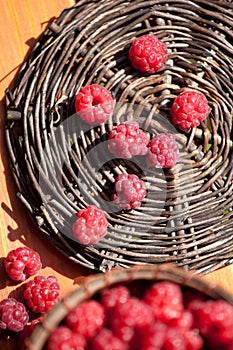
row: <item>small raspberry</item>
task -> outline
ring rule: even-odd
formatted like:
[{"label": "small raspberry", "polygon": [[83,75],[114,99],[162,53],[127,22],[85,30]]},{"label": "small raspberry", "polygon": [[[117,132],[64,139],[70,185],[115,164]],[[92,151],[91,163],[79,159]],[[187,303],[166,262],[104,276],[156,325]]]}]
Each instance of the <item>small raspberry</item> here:
[{"label": "small raspberry", "polygon": [[155,36],[151,35],[144,35],[134,40],[130,48],[129,53],[129,58],[133,67],[141,72],[154,73],[163,68],[164,65],[167,59],[167,48],[165,44]]},{"label": "small raspberry", "polygon": [[137,122],[128,122],[130,121],[120,124],[111,130],[109,137],[109,149],[116,157],[123,158],[131,158],[134,156],[141,156],[147,154],[147,146],[149,141],[147,136],[142,129],[140,129]]},{"label": "small raspberry", "polygon": [[119,206],[124,209],[130,209],[140,207],[141,203],[141,202],[144,198],[146,194],[146,188],[144,182],[137,177],[139,176],[132,174],[121,174],[116,178],[115,183],[115,187],[114,192],[112,197],[114,202]]},{"label": "small raspberry", "polygon": [[176,163],[177,162],[179,153],[177,141],[176,143],[175,138],[172,134],[159,134],[159,135],[152,139],[149,143],[148,147],[148,151],[146,159],[146,161],[149,166],[153,166],[157,168],[172,168]]},{"label": "small raspberry", "polygon": [[199,350],[203,349],[203,341],[201,337],[196,333],[193,331],[183,332],[185,331],[178,329],[180,328],[168,328],[163,345],[160,350]]},{"label": "small raspberry", "polygon": [[128,350],[128,349],[127,345],[113,334],[111,330],[106,328],[102,328],[92,341],[91,344],[90,350],[107,350],[105,349],[112,350]]},{"label": "small raspberry", "polygon": [[208,117],[209,113],[209,108],[207,98],[203,94],[196,91],[185,91],[178,95],[175,99],[170,110],[171,119],[173,124],[177,126],[182,130],[187,130],[187,129],[196,127],[204,120]]},{"label": "small raspberry", "polygon": [[106,318],[104,309],[102,305],[98,302],[94,300],[87,300],[78,305],[73,309],[68,314],[65,321],[68,326],[75,332],[84,336],[85,337],[90,338],[96,335],[99,330],[105,325]]},{"label": "small raspberry", "polygon": [[107,288],[102,291],[101,290],[100,299],[102,305],[106,311],[111,310],[116,304],[121,303],[125,303],[130,297],[130,293],[128,288],[122,285],[121,285],[110,288]]},{"label": "small raspberry", "polygon": [[26,301],[27,306],[33,311],[39,313],[43,313],[48,311],[53,306],[57,303],[60,296],[60,288],[56,276],[48,276],[47,278],[43,276],[37,276],[32,280],[27,283],[23,294]]},{"label": "small raspberry", "polygon": [[13,298],[5,298],[7,299],[3,299],[0,303],[0,330],[5,330],[7,329],[16,332],[20,332],[23,330],[29,319],[29,317],[25,307],[22,303]]},{"label": "small raspberry", "polygon": [[76,95],[75,106],[76,111],[82,119],[91,124],[95,124],[102,123],[109,119],[110,115],[113,110],[113,99],[111,94],[109,90],[102,86],[97,84],[91,84],[93,85],[88,85],[82,88],[81,88],[80,92]]},{"label": "small raspberry", "polygon": [[147,289],[143,297],[144,302],[148,304],[152,309],[155,319],[167,323],[171,321],[172,319],[176,319],[180,317],[184,309],[183,304],[181,287],[177,284],[172,282],[164,281],[155,283]]},{"label": "small raspberry", "polygon": [[35,251],[26,247],[20,247],[13,250],[11,250],[8,254],[4,262],[6,271],[9,276],[12,280],[19,281],[24,281],[26,278],[35,274],[40,270],[42,266],[39,254]]},{"label": "small raspberry", "polygon": [[52,332],[48,339],[46,347],[46,350],[68,350],[75,349],[82,350],[86,349],[86,341],[84,337],[82,335],[75,333],[65,325],[62,325]]},{"label": "small raspberry", "polygon": [[84,244],[94,244],[98,242],[102,237],[104,237],[107,232],[108,222],[104,212],[93,205],[89,205],[84,209],[80,210],[77,215],[78,219],[74,222],[73,226],[73,230],[74,234],[79,241]]}]

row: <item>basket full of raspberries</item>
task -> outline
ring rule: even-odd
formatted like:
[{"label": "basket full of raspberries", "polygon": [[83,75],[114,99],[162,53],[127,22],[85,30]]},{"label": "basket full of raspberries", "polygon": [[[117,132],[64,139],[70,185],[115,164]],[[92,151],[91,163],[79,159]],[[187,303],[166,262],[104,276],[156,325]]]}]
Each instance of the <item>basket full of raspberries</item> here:
[{"label": "basket full of raspberries", "polygon": [[57,19],[51,23],[39,39],[19,71],[12,87],[6,91],[7,109],[6,138],[12,170],[18,187],[18,196],[40,230],[43,237],[48,237],[57,248],[74,261],[92,271],[104,272],[116,267],[128,268],[134,265],[169,263],[206,273],[231,263],[233,254],[232,236],[233,216],[233,111],[233,46],[232,42],[233,10],[230,1],[184,0],[127,0],[88,0],[78,2],[75,6],[65,9]]}]

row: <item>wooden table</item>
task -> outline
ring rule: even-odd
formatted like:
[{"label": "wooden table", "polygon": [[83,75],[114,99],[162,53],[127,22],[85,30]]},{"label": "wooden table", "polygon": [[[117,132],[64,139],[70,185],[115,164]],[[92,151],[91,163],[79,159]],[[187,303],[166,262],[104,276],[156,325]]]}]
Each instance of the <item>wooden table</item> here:
[{"label": "wooden table", "polygon": [[[4,136],[5,110],[4,91],[11,83],[15,76],[20,65],[40,34],[45,28],[50,20],[59,15],[64,8],[74,5],[76,1],[70,0],[42,0],[38,1],[32,0],[2,0],[0,6],[1,11],[0,26],[0,44],[1,50],[0,73],[0,148],[1,152],[0,169],[0,196],[1,200],[0,219],[1,234],[0,239],[0,300],[10,296],[22,300],[23,283],[21,284],[14,283],[8,279],[4,270],[3,261],[9,250],[14,249],[19,246],[25,245],[37,250],[41,256],[43,267],[41,274],[46,275],[52,274],[56,276],[61,286],[62,296],[78,286],[74,281],[77,276],[81,277],[87,275],[87,271],[83,268],[73,263],[62,255],[47,241],[41,239],[41,234],[25,213],[25,209],[19,200],[16,196],[17,189],[9,168],[8,159]],[[206,276],[205,278],[217,283],[228,291],[233,292],[233,266],[228,266]],[[17,349],[17,341],[18,335],[8,338],[0,336],[0,350]]]}]

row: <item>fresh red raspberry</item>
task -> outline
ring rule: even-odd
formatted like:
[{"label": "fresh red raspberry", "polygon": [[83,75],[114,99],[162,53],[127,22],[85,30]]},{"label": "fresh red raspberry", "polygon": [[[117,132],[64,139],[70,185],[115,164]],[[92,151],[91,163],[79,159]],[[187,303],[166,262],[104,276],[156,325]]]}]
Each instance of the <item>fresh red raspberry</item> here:
[{"label": "fresh red raspberry", "polygon": [[167,326],[163,323],[158,321],[153,323],[146,327],[144,327],[140,329],[136,332],[135,333],[131,343],[131,349],[136,350],[160,350],[164,342],[167,330]]},{"label": "fresh red raspberry", "polygon": [[145,291],[143,298],[144,302],[148,304],[151,308],[154,314],[155,320],[159,320],[165,323],[169,323],[172,319],[176,319],[180,317],[184,309],[182,297],[182,292],[180,287],[178,284],[168,281],[163,281],[161,282],[156,282]]},{"label": "fresh red raspberry", "polygon": [[130,48],[129,53],[129,58],[133,67],[141,72],[154,73],[162,69],[167,59],[167,48],[165,44],[154,35],[144,35],[134,40]]},{"label": "fresh red raspberry", "polygon": [[147,146],[149,141],[147,136],[142,129],[139,128],[139,124],[136,122],[132,122],[129,121],[122,123],[117,126],[111,130],[109,137],[109,149],[116,157],[123,158],[131,158],[134,156],[141,156],[147,154]]},{"label": "fresh red raspberry", "polygon": [[178,318],[173,319],[168,323],[169,325],[169,327],[173,327],[185,330],[188,330],[192,328],[193,322],[193,316],[191,312],[187,310],[184,310]]},{"label": "fresh red raspberry", "polygon": [[149,143],[148,148],[148,152],[146,157],[146,161],[149,166],[152,166],[158,168],[172,168],[176,163],[178,159],[179,154],[178,145],[176,141],[174,136],[171,134],[159,134],[159,135],[152,139]]},{"label": "fresh red raspberry", "polygon": [[84,336],[85,337],[90,338],[96,335],[99,330],[105,325],[106,317],[104,309],[102,305],[98,302],[94,300],[87,300],[78,305],[73,309],[68,314],[65,321],[68,326],[75,332]]},{"label": "fresh red raspberry", "polygon": [[13,298],[5,298],[7,299],[3,299],[0,303],[0,330],[8,330],[6,329],[16,332],[21,332],[24,328],[27,323],[28,323],[29,317],[26,309],[23,303],[20,302]]},{"label": "fresh red raspberry", "polygon": [[160,350],[199,350],[203,349],[203,341],[199,334],[194,331],[189,330],[191,331],[183,332],[185,331],[178,329],[180,328],[168,328],[167,331],[163,345]]},{"label": "fresh red raspberry", "polygon": [[100,299],[101,303],[105,310],[108,311],[112,309],[116,304],[120,303],[124,303],[130,298],[130,294],[129,289],[125,286],[121,285],[110,288],[107,288],[102,291],[101,290]]},{"label": "fresh red raspberry", "polygon": [[39,317],[31,321],[31,323],[26,325],[23,330],[20,334],[19,343],[20,350],[24,350],[25,349],[26,339],[30,337],[36,326],[36,325],[41,323],[42,321],[42,317]]},{"label": "fresh red raspberry", "polygon": [[85,350],[86,348],[86,342],[85,338],[81,335],[74,332],[71,329],[64,325],[62,325],[55,329],[49,337],[47,342],[46,349],[47,350],[67,350],[72,349]]},{"label": "fresh red raspberry", "polygon": [[79,241],[84,244],[94,244],[98,242],[102,237],[104,237],[107,232],[108,222],[104,212],[93,205],[89,205],[84,209],[80,210],[77,215],[78,219],[74,222],[73,226],[73,230],[74,234]]},{"label": "fresh red raspberry", "polygon": [[33,311],[39,313],[44,313],[51,309],[51,307],[57,303],[60,296],[60,287],[57,280],[56,276],[50,276],[46,277],[42,276],[37,276],[32,280],[27,283],[23,294],[26,301],[27,306]]},{"label": "fresh red raspberry", "polygon": [[82,119],[91,124],[97,124],[102,123],[109,119],[114,107],[112,95],[111,95],[110,91],[103,86],[96,84],[91,84],[93,85],[88,85],[82,88],[81,88],[80,92],[76,95],[75,106],[76,111]]},{"label": "fresh red raspberry", "polygon": [[19,281],[23,281],[30,276],[34,275],[40,270],[42,266],[39,254],[35,251],[26,247],[20,247],[13,250],[11,250],[8,254],[4,262],[6,271],[9,276],[12,280]]},{"label": "fresh red raspberry", "polygon": [[146,188],[144,182],[138,178],[138,176],[134,174],[121,174],[116,178],[115,183],[115,185],[114,192],[112,197],[114,202],[120,207],[127,210],[140,207],[141,203],[141,202],[144,198],[146,194]]},{"label": "fresh red raspberry", "polygon": [[205,95],[196,91],[185,91],[178,95],[175,99],[170,110],[171,120],[173,124],[182,130],[187,130],[191,128],[197,127],[201,122],[207,118],[209,114],[209,110],[208,101]]},{"label": "fresh red raspberry", "polygon": [[111,330],[106,328],[102,328],[100,331],[91,342],[90,350],[107,350],[105,349],[114,350],[128,350],[126,343],[121,340],[114,335]]},{"label": "fresh red raspberry", "polygon": [[123,341],[128,342],[133,338],[134,332],[136,328],[145,327],[152,323],[153,319],[153,313],[149,305],[148,305],[141,300],[135,297],[131,297],[125,303],[121,303],[116,304],[109,316],[110,327],[115,335]]}]

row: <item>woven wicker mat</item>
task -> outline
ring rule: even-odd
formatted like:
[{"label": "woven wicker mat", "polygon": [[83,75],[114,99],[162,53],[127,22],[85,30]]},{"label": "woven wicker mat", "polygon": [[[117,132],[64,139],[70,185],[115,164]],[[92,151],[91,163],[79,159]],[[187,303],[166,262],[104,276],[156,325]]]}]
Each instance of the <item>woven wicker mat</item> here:
[{"label": "woven wicker mat", "polygon": [[[173,262],[180,266],[206,273],[232,262],[233,255],[232,234],[233,220],[232,167],[233,44],[233,5],[231,1],[143,0],[108,0],[88,1],[78,1],[76,6],[64,10],[56,21],[49,25],[22,66],[11,90],[6,92],[7,102],[7,118],[6,135],[12,168],[19,190],[18,195],[43,234],[51,239],[59,250],[78,263],[92,270],[105,271],[115,266],[128,267],[135,264],[155,264],[163,262]],[[123,120],[137,120],[142,128],[152,135],[165,131],[174,131],[180,150],[179,161],[173,169],[163,171],[149,168],[140,160],[113,159],[108,150],[107,143],[108,134],[112,127]],[[93,83],[102,84],[112,92],[116,102],[116,110],[109,122],[98,127],[87,127],[74,113],[74,97],[82,86]],[[198,127],[188,132],[182,132],[173,128],[169,119],[169,110],[175,97],[189,87],[206,94],[211,110],[209,118]],[[148,75],[135,71],[128,62],[128,50],[134,38],[147,33],[153,33],[166,43],[169,53],[166,67],[156,74]],[[90,204],[97,205],[106,212],[109,223],[108,234],[96,245],[82,245],[75,240],[72,233],[72,224],[79,210]],[[115,177],[122,172],[135,173],[145,181],[147,188],[147,195],[140,208],[129,211],[120,211],[112,208],[111,193]]]}]

